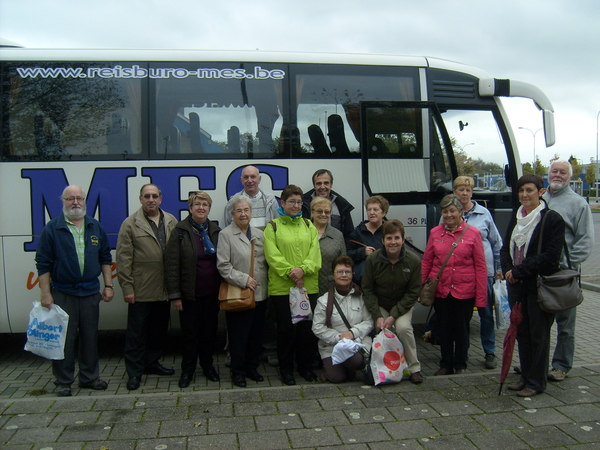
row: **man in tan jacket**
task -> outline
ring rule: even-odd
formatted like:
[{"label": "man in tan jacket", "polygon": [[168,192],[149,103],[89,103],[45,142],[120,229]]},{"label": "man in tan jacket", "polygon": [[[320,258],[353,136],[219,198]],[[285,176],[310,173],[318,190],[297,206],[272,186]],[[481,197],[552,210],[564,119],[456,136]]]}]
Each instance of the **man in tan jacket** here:
[{"label": "man in tan jacket", "polygon": [[162,195],[160,189],[152,184],[146,184],[141,189],[139,198],[142,207],[124,221],[119,232],[116,254],[118,279],[123,292],[124,301],[128,303],[128,321],[124,354],[126,367],[129,378],[127,385],[128,390],[139,389],[142,374],[173,375],[175,370],[161,366],[159,361],[164,350],[170,313],[170,305],[167,296],[164,278],[164,260],[163,256],[167,241],[177,221],[174,216],[161,210]]}]

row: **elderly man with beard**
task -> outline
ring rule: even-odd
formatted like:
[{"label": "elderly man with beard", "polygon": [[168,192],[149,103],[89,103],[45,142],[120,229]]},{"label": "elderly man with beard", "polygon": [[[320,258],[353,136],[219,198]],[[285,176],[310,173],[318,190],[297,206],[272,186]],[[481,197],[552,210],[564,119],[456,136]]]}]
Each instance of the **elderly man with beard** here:
[{"label": "elderly man with beard", "polygon": [[[101,224],[93,218],[86,215],[85,194],[80,187],[72,185],[65,188],[61,197],[63,204],[63,213],[46,224],[41,236],[36,252],[36,265],[38,272],[42,307],[51,308],[55,303],[68,313],[69,319],[63,360],[53,360],[52,364],[58,396],[71,396],[71,386],[75,377],[75,357],[79,362],[79,387],[97,390],[105,390],[108,386],[107,382],[99,378],[99,360],[97,342],[100,300],[107,302],[111,301],[114,295],[111,266],[112,262],[108,238]],[[98,277],[102,274],[105,287],[100,295],[100,285]],[[79,337],[78,352],[76,348],[77,337]]]},{"label": "elderly man with beard", "polygon": [[[594,246],[594,228],[591,210],[584,198],[574,192],[570,187],[570,183],[573,173],[571,164],[564,160],[557,160],[551,163],[548,174],[549,190],[543,194],[542,198],[548,203],[548,207],[561,215],[565,223],[565,239],[568,250],[571,269],[580,270],[581,265],[589,256]],[[552,360],[551,369],[548,375],[549,381],[562,381],[572,367],[575,347],[575,335],[576,307],[560,312],[555,315],[557,326],[557,342]],[[567,268],[568,264],[563,250],[561,268]]]}]

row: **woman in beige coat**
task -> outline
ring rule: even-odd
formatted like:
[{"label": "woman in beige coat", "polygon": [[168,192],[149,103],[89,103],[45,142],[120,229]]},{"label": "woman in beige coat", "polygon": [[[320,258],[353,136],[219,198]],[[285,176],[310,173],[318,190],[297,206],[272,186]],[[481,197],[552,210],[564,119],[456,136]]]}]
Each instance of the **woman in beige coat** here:
[{"label": "woman in beige coat", "polygon": [[[258,382],[264,379],[257,370],[259,366],[266,309],[267,283],[267,266],[264,254],[263,232],[259,229],[249,226],[252,215],[251,201],[247,196],[240,194],[233,197],[229,203],[233,221],[230,225],[221,231],[217,251],[217,267],[224,280],[233,285],[243,288],[249,288],[254,291],[256,304],[255,308],[250,310],[233,312],[226,311],[226,318],[231,358],[232,379],[235,386],[246,387],[246,377]],[[250,276],[250,265],[252,256],[254,260],[254,275]],[[251,254],[251,242],[254,242],[254,255]]]}]

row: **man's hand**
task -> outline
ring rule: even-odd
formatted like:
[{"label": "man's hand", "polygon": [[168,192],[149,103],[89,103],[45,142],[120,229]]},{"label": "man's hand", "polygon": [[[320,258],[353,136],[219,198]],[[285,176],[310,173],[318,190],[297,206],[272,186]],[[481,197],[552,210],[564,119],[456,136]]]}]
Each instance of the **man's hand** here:
[{"label": "man's hand", "polygon": [[124,300],[126,303],[133,304],[135,303],[135,294],[132,294],[124,296]]},{"label": "man's hand", "polygon": [[102,300],[105,302],[109,302],[113,299],[114,295],[114,289],[106,287],[105,287],[102,294]]},{"label": "man's hand", "polygon": [[41,296],[41,305],[46,308],[51,309],[51,308],[54,303],[53,297],[52,297],[51,293],[47,292],[49,293],[42,293]]},{"label": "man's hand", "polygon": [[173,307],[178,311],[183,311],[182,303],[181,299],[177,299],[179,300],[173,300],[172,303]]}]

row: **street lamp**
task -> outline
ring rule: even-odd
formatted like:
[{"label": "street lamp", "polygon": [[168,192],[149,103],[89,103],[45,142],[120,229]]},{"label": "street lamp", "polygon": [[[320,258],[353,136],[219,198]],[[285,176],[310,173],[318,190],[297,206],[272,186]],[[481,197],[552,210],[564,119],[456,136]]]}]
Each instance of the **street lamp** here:
[{"label": "street lamp", "polygon": [[595,197],[596,195],[596,202],[598,202],[598,196],[599,198],[598,191],[599,180],[598,173],[598,120],[600,116],[600,110],[597,115],[597,124],[596,145],[596,159],[595,164],[596,168],[595,172],[596,188]]},{"label": "street lamp", "polygon": [[530,131],[528,132],[532,133],[533,141],[533,151],[534,155],[532,167],[533,167],[535,173],[536,156],[535,143],[535,138],[538,132],[543,130],[543,128],[541,128],[534,132],[530,129],[525,127],[517,127],[520,129]]}]

